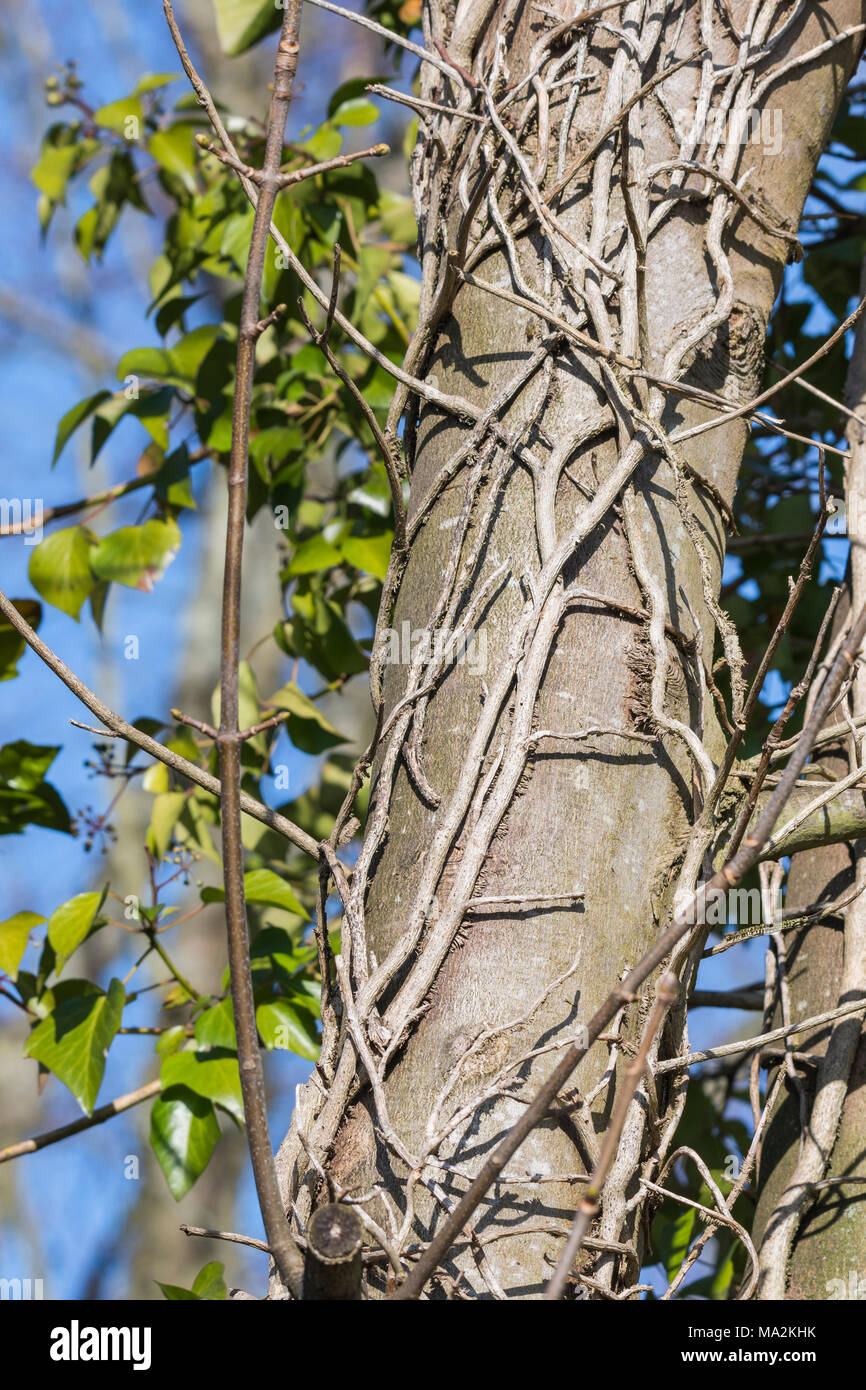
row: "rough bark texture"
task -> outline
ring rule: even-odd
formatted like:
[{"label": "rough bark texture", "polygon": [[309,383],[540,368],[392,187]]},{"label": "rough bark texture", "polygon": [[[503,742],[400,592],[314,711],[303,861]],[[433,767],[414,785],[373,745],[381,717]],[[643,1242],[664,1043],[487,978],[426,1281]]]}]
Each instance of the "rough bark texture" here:
[{"label": "rough bark texture", "polygon": [[[859,1018],[803,1038],[801,1048],[821,1059],[818,1065],[805,1068],[798,1084],[811,1110],[807,1132],[801,1139],[801,1104],[797,1086],[789,1081],[769,1126],[755,1226],[768,1270],[761,1284],[766,1296],[806,1299],[860,1300],[866,1296],[866,1185],[840,1183],[840,1178],[863,1175],[866,1150],[866,1032]],[[866,995],[866,897],[860,896],[844,910],[796,934],[789,951],[791,1002],[795,1014],[806,1017]],[[787,895],[794,907],[833,901],[866,884],[863,840],[794,856]],[[852,422],[848,431],[851,454],[847,467],[847,514],[851,550],[845,607],[866,603],[866,550],[863,533],[866,516],[866,427]],[[866,333],[858,326],[846,390],[847,404],[861,415],[866,411]],[[866,688],[861,674],[852,691],[849,713],[856,717],[866,712]],[[837,777],[846,775],[855,765],[851,740],[847,758],[837,757],[828,764]],[[866,801],[866,793],[854,787],[850,793],[855,814]],[[810,1192],[793,1185],[803,1180],[828,1184]],[[866,286],[866,275],[861,275],[861,293]]]},{"label": "rough bark texture", "polygon": [[[725,743],[695,672],[712,664],[716,622],[707,603],[717,595],[726,537],[719,501],[732,502],[745,436],[741,419],[682,445],[679,456],[709,487],[677,476],[648,433],[637,443],[610,408],[611,388],[594,351],[562,340],[490,431],[477,430],[466,460],[431,504],[443,470],[469,442],[474,428],[426,403],[407,437],[411,469],[410,521],[428,510],[410,551],[391,624],[425,630],[466,519],[463,559],[479,547],[455,624],[501,567],[472,621],[486,636],[486,670],[458,663],[435,689],[414,748],[436,806],[404,755],[395,765],[387,824],[371,864],[364,916],[370,973],[400,943],[420,896],[428,901],[422,951],[469,897],[516,897],[518,904],[469,909],[417,1002],[406,990],[418,952],[394,976],[377,1006],[389,1030],[406,999],[422,1008],[383,1071],[382,1092],[393,1129],[411,1155],[424,1148],[425,1127],[447,1078],[483,1028],[491,1033],[465,1060],[445,1113],[474,1096],[512,1060],[572,1034],[654,937],[669,911],[698,804],[696,765],[681,729],[692,730],[716,763]],[[645,325],[629,250],[620,135],[613,134],[556,202],[549,190],[649,78],[703,48],[711,32],[713,65],[736,64],[737,47],[716,6],[664,4],[627,3],[611,17],[627,39],[594,22],[583,54],[569,35],[551,52],[570,55],[559,76],[574,78],[577,63],[593,78],[571,112],[571,81],[549,93],[549,157],[538,181],[566,234],[527,228],[510,212],[520,270],[508,261],[482,196],[465,263],[471,273],[514,294],[528,291],[572,325],[585,298],[584,332],[654,372],[687,380],[738,405],[752,398],[760,381],[764,332],[790,247],[732,202],[721,219],[721,259],[706,240],[714,199],[675,200],[648,240],[645,273]],[[859,45],[858,35],[782,76],[759,99],[784,132],[781,152],[746,144],[732,165],[770,226],[794,229]],[[340,1185],[358,1192],[381,1182],[392,1195],[367,1209],[385,1229],[406,1215],[405,1165],[385,1139],[368,1086],[338,1083],[355,1069],[345,1050],[326,1105],[308,1087],[280,1157],[283,1186],[297,1195],[307,1160],[296,1131]],[[532,313],[463,282],[414,370],[439,390],[489,407],[554,330]],[[538,1297],[577,1201],[574,1181],[497,1187],[475,1221],[478,1234],[508,1236],[454,1259],[478,1296]],[[424,265],[423,320],[446,273],[446,251],[459,246],[461,161],[422,138],[413,166]],[[659,1149],[664,1135],[633,1108],[596,1234],[633,1252],[590,1253],[583,1268],[604,1284],[633,1284],[640,1262],[640,1236],[626,1207],[641,1161]],[[511,85],[531,71],[533,46],[556,23],[528,5],[461,6],[460,63],[486,82],[499,43]],[[597,1098],[592,1119],[578,1111],[538,1128],[510,1171],[550,1176],[584,1172],[614,1097],[610,1087]],[[695,109],[702,69],[698,58],[663,83],[666,112],[652,92],[631,110],[629,146],[644,169],[679,156],[669,113]],[[860,0],[816,6],[727,6],[741,30],[750,11],[774,11],[772,33],[797,14],[755,79],[865,18]],[[636,457],[632,491],[620,489],[568,555],[558,582],[605,598],[544,605],[520,652],[511,647],[549,558],[590,512],[631,447]],[[497,1095],[476,1108],[438,1153],[469,1172],[521,1110],[516,1095]],[[509,740],[537,730],[582,731],[592,727],[662,735],[644,744],[608,734],[532,744],[511,797],[501,785],[512,765]],[[430,1169],[440,1195],[416,1184],[412,1239],[425,1239],[442,1196],[462,1190],[463,1179]],[[667,392],[656,416],[667,436],[718,414]],[[490,781],[457,819],[440,872],[431,870],[437,838],[460,801],[466,771]],[[687,640],[666,641],[667,674],[659,693],[657,655],[636,611],[653,611]],[[539,173],[538,125],[517,100],[508,112],[527,163]],[[406,690],[407,666],[384,665],[385,719]],[[575,1079],[588,1095],[609,1063],[609,1047],[596,1047]],[[438,38],[457,58],[448,23],[433,8],[425,14],[427,47]],[[424,98],[451,104],[451,88],[439,71],[425,67]],[[556,1059],[550,1051],[519,1068],[527,1094]],[[374,770],[374,808],[391,791],[386,742]],[[568,237],[625,273],[622,286],[591,267]],[[520,184],[499,143],[501,209]],[[439,128],[469,152],[478,125],[443,121]],[[478,48],[463,32],[472,9],[489,11]],[[623,1034],[626,1052],[646,1010],[645,1000],[629,1010]],[[482,749],[473,746],[490,701],[499,702]],[[660,1092],[662,1119],[674,1117],[676,1096]],[[574,118],[561,155],[557,143],[567,107]],[[531,896],[576,893],[578,900],[539,904]],[[688,1043],[676,1019],[663,1047]],[[577,958],[577,969],[528,1014]],[[477,158],[465,183],[470,195],[482,167]],[[698,193],[704,180],[690,173],[682,186]],[[483,112],[476,90],[458,101]],[[308,1177],[305,1201],[323,1201]],[[548,8],[567,16],[573,6],[554,0]]]},{"label": "rough bark texture", "polygon": [[[787,1278],[786,1297],[795,1300],[862,1297],[866,1240],[866,1200],[858,1188],[831,1187],[824,1190],[807,1209],[793,1245]],[[787,948],[794,1017],[808,1017],[836,1007],[843,961],[844,915],[839,914],[798,934]],[[788,1082],[769,1128],[760,1169],[760,1192],[754,1227],[755,1242],[765,1241],[792,1177],[800,1146],[800,1099],[794,1087]],[[794,859],[787,896],[793,907],[841,896],[854,882],[850,848],[838,844]],[[866,1128],[866,1046],[862,1037],[849,1079],[838,1136],[825,1175],[831,1177],[863,1172]],[[831,1029],[824,1027],[812,1035],[800,1035],[797,1050],[823,1058]],[[816,1069],[804,1066],[799,1073],[809,1105],[815,1103]],[[848,1028],[860,1032],[856,1020]]]}]

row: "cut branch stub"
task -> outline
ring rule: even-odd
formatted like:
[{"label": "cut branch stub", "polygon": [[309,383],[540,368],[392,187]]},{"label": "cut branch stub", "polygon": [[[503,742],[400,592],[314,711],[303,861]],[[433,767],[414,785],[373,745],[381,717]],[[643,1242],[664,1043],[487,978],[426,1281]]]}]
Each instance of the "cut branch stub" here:
[{"label": "cut branch stub", "polygon": [[311,1219],[307,1235],[308,1241],[304,1280],[303,1300],[357,1301],[361,1300],[362,1248],[362,1226],[352,1208],[338,1204],[329,1204],[316,1210]]}]

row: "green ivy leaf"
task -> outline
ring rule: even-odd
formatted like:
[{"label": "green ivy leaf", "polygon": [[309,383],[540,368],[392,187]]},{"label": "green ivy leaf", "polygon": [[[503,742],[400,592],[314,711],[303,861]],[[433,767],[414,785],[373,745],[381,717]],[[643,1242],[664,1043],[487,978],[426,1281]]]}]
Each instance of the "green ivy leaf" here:
[{"label": "green ivy leaf", "polygon": [[192,488],[190,457],[187,448],[184,443],[164,459],[153,480],[157,497],[172,507],[183,507],[196,510],[196,503]]},{"label": "green ivy leaf", "polygon": [[[17,677],[17,663],[28,645],[4,615],[0,615],[0,682]],[[42,606],[36,600],[22,599],[10,600],[18,612],[33,629],[38,629],[42,614]]]},{"label": "green ivy leaf", "polygon": [[349,535],[341,540],[340,547],[345,558],[357,568],[383,581],[386,577],[393,538],[393,533],[389,531],[376,536],[365,537]]},{"label": "green ivy leaf", "polygon": [[213,0],[216,18],[217,33],[223,52],[230,56],[236,56],[244,52],[267,35],[280,27],[282,20],[282,7],[276,7],[273,0]]},{"label": "green ivy leaf", "polygon": [[131,119],[137,120],[139,131],[143,120],[143,109],[141,101],[135,93],[126,97],[101,107],[94,112],[93,119],[97,125],[109,129],[125,136],[127,132],[127,122]]},{"label": "green ivy leaf", "polygon": [[307,913],[285,880],[272,870],[264,868],[250,871],[244,875],[244,890],[247,901],[281,908],[290,912],[307,917]]},{"label": "green ivy leaf", "polygon": [[164,302],[157,312],[155,321],[158,332],[162,338],[179,322],[182,326],[184,316],[187,310],[200,300],[203,296],[199,294],[191,295],[184,295],[180,293],[180,287],[176,287],[176,292]]},{"label": "green ivy leaf", "polygon": [[91,569],[99,578],[144,591],[150,592],[176,554],[181,542],[180,528],[173,519],[152,519],[139,526],[123,527],[100,540],[90,555]]},{"label": "green ivy leaf", "polygon": [[71,834],[71,824],[68,812],[61,798],[53,786],[44,781],[44,775],[59,751],[58,747],[32,745],[21,739],[0,748],[0,834],[18,834],[29,824],[33,824]]},{"label": "green ivy leaf", "polygon": [[96,582],[90,566],[91,553],[96,544],[96,539],[87,527],[73,526],[56,532],[42,540],[32,553],[28,568],[30,581],[42,598],[77,620],[83,603],[94,588]]},{"label": "green ivy leaf", "polygon": [[664,1264],[668,1282],[674,1279],[689,1249],[695,1222],[696,1212],[694,1208],[676,1208],[672,1219],[666,1219],[663,1211],[653,1226],[653,1244]]},{"label": "green ivy leaf", "polygon": [[236,1050],[237,1040],[231,998],[227,998],[201,1013],[195,1024],[195,1039],[201,1046],[215,1047]]},{"label": "green ivy leaf", "polygon": [[392,500],[390,488],[384,467],[377,463],[364,477],[362,481],[348,494],[347,501],[384,518],[389,516],[392,506]]},{"label": "green ivy leaf", "polygon": [[52,467],[55,465],[62,451],[72,434],[100,405],[111,397],[111,392],[103,389],[72,407],[61,419],[58,425],[52,462]]},{"label": "green ivy leaf", "polygon": [[276,999],[259,1004],[256,1013],[258,1030],[265,1045],[268,1050],[278,1049],[289,1050],[311,1061],[318,1061],[320,1046],[313,1019],[308,1012],[298,1010],[286,999]]},{"label": "green ivy leaf", "polygon": [[9,787],[22,791],[34,791],[43,783],[44,777],[60,750],[58,746],[33,745],[23,739],[4,745],[0,752],[0,777]]},{"label": "green ivy leaf", "polygon": [[275,631],[275,639],[284,651],[308,660],[328,681],[367,670],[367,661],[354,639],[337,604],[325,598],[315,579],[305,591],[298,587],[292,595],[293,618],[289,621],[279,624]]},{"label": "green ivy leaf", "polygon": [[155,1282],[162,1291],[167,1301],[199,1301],[197,1295],[191,1291],[178,1286],[166,1283],[156,1280]]},{"label": "green ivy leaf", "polygon": [[39,159],[31,171],[30,177],[38,189],[53,203],[64,201],[68,180],[101,148],[98,140],[88,139],[73,143],[58,145],[45,143]]},{"label": "green ivy leaf", "polygon": [[[271,989],[275,983],[283,990],[293,990],[296,985],[295,974],[315,957],[315,951],[308,947],[297,948],[291,936],[284,928],[268,925],[258,932],[251,946],[251,971],[256,986]],[[318,1014],[318,1003],[314,1010]]]},{"label": "green ivy leaf", "polygon": [[161,1071],[161,1079],[165,1088],[177,1085],[185,1086],[199,1095],[222,1107],[242,1123],[244,1118],[237,1057],[234,1052],[224,1049],[213,1049],[209,1051],[195,1051],[187,1050],[173,1054],[163,1060]]},{"label": "green ivy leaf", "polygon": [[196,853],[201,853],[216,865],[221,866],[221,858],[214,845],[210,830],[217,822],[217,803],[206,793],[195,793],[187,798],[187,803],[175,829],[175,836],[179,843],[192,846]]},{"label": "green ivy leaf", "polygon": [[168,416],[174,400],[173,388],[161,388],[157,390],[143,392],[137,396],[129,396],[124,392],[115,393],[94,412],[91,451],[92,464],[120,421],[127,416],[136,417],[161,449],[168,447]]},{"label": "green ivy leaf", "polygon": [[149,151],[154,158],[168,173],[181,179],[188,190],[193,193],[197,190],[195,177],[196,161],[193,142],[193,128],[187,122],[177,122],[170,127],[156,131],[151,136],[149,143]]},{"label": "green ivy leaf", "polygon": [[185,806],[187,798],[183,792],[166,791],[156,795],[152,810],[150,823],[147,834],[147,845],[156,862],[161,861],[166,853],[171,842],[175,825]]},{"label": "green ivy leaf", "polygon": [[[293,892],[288,883],[272,870],[262,868],[247,872],[244,876],[244,890],[246,901],[277,907],[307,918],[308,914]],[[201,897],[202,901],[208,903],[225,901],[225,889],[221,887],[208,887],[202,890]]]},{"label": "green ivy leaf", "polygon": [[191,1291],[178,1286],[155,1281],[162,1290],[166,1299],[170,1301],[221,1301],[227,1299],[227,1289],[224,1279],[224,1266],[218,1262],[212,1262],[201,1269],[196,1277]]},{"label": "green ivy leaf", "polygon": [[341,561],[341,550],[322,535],[316,535],[298,544],[284,573],[286,577],[311,573],[330,568]]},{"label": "green ivy leaf", "polygon": [[[126,203],[147,213],[148,206],[143,197],[134,162],[128,150],[115,150],[106,164],[99,167],[87,183],[96,200],[95,204],[85,212],[75,228],[74,237],[78,250],[88,263],[93,253],[100,259]],[[133,136],[137,140],[140,126]]]},{"label": "green ivy leaf", "polygon": [[186,1040],[186,1029],[184,1025],[176,1025],[166,1029],[158,1038],[156,1044],[156,1052],[161,1057],[166,1057],[179,1049]]},{"label": "green ivy leaf", "polygon": [[121,981],[112,979],[107,993],[102,992],[73,995],[58,1003],[51,1014],[34,1028],[25,1049],[25,1055],[35,1058],[56,1075],[69,1089],[85,1113],[91,1114],[104,1074],[106,1053],[120,1026],[125,999],[125,991]]},{"label": "green ivy leaf", "polygon": [[173,1198],[180,1201],[207,1166],[220,1136],[219,1124],[211,1101],[182,1085],[176,1085],[163,1091],[153,1105],[151,1113],[150,1140]]},{"label": "green ivy leaf", "polygon": [[370,101],[358,96],[342,102],[329,117],[335,126],[342,127],[350,127],[368,125],[376,121],[379,117],[380,113],[377,107]]},{"label": "green ivy leaf", "polygon": [[380,220],[383,231],[391,241],[405,244],[410,247],[414,247],[417,241],[417,225],[411,199],[407,196],[383,188],[380,195]]},{"label": "green ivy leaf", "polygon": [[[249,728],[261,721],[262,713],[260,708],[256,678],[251,666],[247,661],[240,661],[238,671],[239,693],[239,728]],[[220,718],[220,688],[218,684],[213,693],[211,700],[212,722],[215,728],[219,726]]]},{"label": "green ivy leaf", "polygon": [[317,754],[346,740],[344,736],[328,721],[313,701],[306,696],[294,682],[289,682],[278,690],[269,700],[263,702],[266,706],[288,711],[286,723],[291,740],[295,747],[309,754]]},{"label": "green ivy leaf", "polygon": [[136,84],[135,93],[141,94],[153,91],[180,80],[180,73],[147,73],[142,76]]},{"label": "green ivy leaf", "polygon": [[58,973],[66,961],[91,932],[105,897],[106,889],[101,892],[89,892],[76,895],[56,909],[48,920],[47,936],[58,958]]},{"label": "green ivy leaf", "polygon": [[219,1262],[211,1262],[203,1267],[196,1276],[193,1285],[193,1291],[199,1299],[210,1301],[225,1300],[227,1296],[227,1288],[223,1277],[224,1273],[224,1265]]},{"label": "green ivy leaf", "polygon": [[27,947],[31,931],[46,919],[43,915],[28,911],[21,911],[0,923],[0,969],[13,980],[17,979],[19,965]]},{"label": "green ivy leaf", "polygon": [[220,327],[216,324],[207,324],[194,329],[169,348],[153,347],[132,349],[121,357],[116,370],[117,379],[121,381],[130,375],[162,379],[187,391],[193,390],[198,371],[207,354],[220,336]]},{"label": "green ivy leaf", "polygon": [[[343,138],[334,126],[326,122],[310,137],[304,143],[304,147],[316,162],[323,162],[333,158],[342,151]],[[324,225],[335,216],[335,210],[324,204],[310,203],[307,208],[317,207],[325,217]],[[339,224],[339,216],[337,213],[334,231],[334,240],[336,236],[336,228]],[[333,245],[333,238],[329,243]]]}]

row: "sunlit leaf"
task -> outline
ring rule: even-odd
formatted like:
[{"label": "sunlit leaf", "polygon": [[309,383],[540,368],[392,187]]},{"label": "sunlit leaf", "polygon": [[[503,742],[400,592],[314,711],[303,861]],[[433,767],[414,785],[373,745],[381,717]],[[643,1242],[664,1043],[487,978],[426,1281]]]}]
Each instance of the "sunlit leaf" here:
[{"label": "sunlit leaf", "polygon": [[90,565],[90,558],[96,543],[94,535],[85,526],[73,526],[55,532],[42,540],[32,552],[28,568],[30,581],[43,599],[77,620],[82,606],[96,584],[96,579]]},{"label": "sunlit leaf", "polygon": [[19,965],[27,947],[31,933],[35,927],[46,920],[41,914],[28,911],[21,911],[0,923],[0,970],[14,980],[17,978]]},{"label": "sunlit leaf", "polygon": [[237,1041],[233,1015],[232,1002],[230,998],[226,998],[202,1013],[196,1021],[195,1028],[196,1041],[202,1046],[219,1047],[231,1050],[236,1049]]},{"label": "sunlit leaf", "polygon": [[90,933],[96,919],[105,896],[105,892],[89,892],[76,895],[60,906],[52,913],[48,921],[47,936],[58,958],[58,967],[69,958]]},{"label": "sunlit leaf", "polygon": [[113,979],[106,994],[101,991],[70,996],[57,1004],[53,1012],[33,1029],[25,1049],[26,1055],[35,1058],[56,1075],[70,1090],[86,1114],[91,1113],[103,1078],[106,1054],[120,1024],[125,1000],[124,987],[119,980]]},{"label": "sunlit leaf", "polygon": [[273,0],[213,0],[216,17],[217,33],[223,52],[230,56],[235,56],[245,51],[267,34],[280,27],[283,18],[282,7],[275,6]]},{"label": "sunlit leaf", "polygon": [[315,703],[306,696],[294,682],[289,682],[272,695],[264,704],[289,713],[286,723],[292,743],[303,752],[317,754],[344,741],[344,737],[327,719]]},{"label": "sunlit leaf", "polygon": [[238,1121],[243,1122],[243,1107],[237,1058],[234,1053],[226,1049],[213,1049],[209,1051],[184,1051],[176,1053],[164,1059],[161,1070],[161,1080],[165,1088],[177,1085],[185,1086],[231,1113]]},{"label": "sunlit leaf", "polygon": [[143,119],[143,109],[141,101],[138,95],[134,94],[99,108],[94,113],[93,119],[97,125],[110,129],[126,136],[130,128],[129,124],[130,118],[138,123],[139,130]]},{"label": "sunlit leaf", "polygon": [[[308,915],[286,881],[272,870],[264,868],[250,871],[244,875],[244,889],[245,897],[248,902],[274,906],[305,917]],[[221,887],[207,887],[201,892],[202,901],[208,903],[225,900],[225,890]]]},{"label": "sunlit leaf", "polygon": [[120,583],[128,587],[150,592],[176,554],[181,542],[180,529],[173,519],[152,519],[139,526],[123,527],[100,540],[90,555],[90,562],[94,574],[107,581]]},{"label": "sunlit leaf", "polygon": [[287,999],[277,999],[259,1004],[256,1013],[258,1030],[264,1043],[268,1050],[278,1049],[289,1050],[312,1061],[318,1060],[320,1047],[313,1020],[306,1011],[298,1011]]}]

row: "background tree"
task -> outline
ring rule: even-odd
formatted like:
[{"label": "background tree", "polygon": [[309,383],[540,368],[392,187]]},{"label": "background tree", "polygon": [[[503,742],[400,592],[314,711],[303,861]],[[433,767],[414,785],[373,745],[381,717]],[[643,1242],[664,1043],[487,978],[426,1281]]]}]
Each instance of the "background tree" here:
[{"label": "background tree", "polygon": [[[193,95],[170,105],[158,75],[127,98],[93,110],[73,68],[49,82],[49,103],[78,109],[49,129],[35,173],[45,227],[68,188],[86,177],[95,199],[74,230],[82,254],[100,255],[125,207],[146,210],[142,161],[156,176],[166,241],[150,279],[159,346],[126,354],[116,368],[121,391],[90,396],[61,420],[57,452],[88,421],[96,450],[127,414],[151,436],[134,478],[45,517],[63,523],[34,549],[29,576],[40,597],[76,617],[87,601],[98,622],[111,584],[151,590],[177,549],[197,467],[229,471],[221,691],[208,720],[201,709],[126,723],[39,641],[33,600],[3,600],[10,674],[27,641],[115,736],[96,745],[101,772],[124,788],[141,772],[154,801],[147,843],[151,901],[109,889],[82,894],[43,920],[23,907],[2,928],[2,964],[34,1026],[26,1049],[93,1112],[108,1046],[123,1024],[133,971],[160,963],[179,1023],[157,1023],[161,1074],[131,1099],[152,1101],[153,1144],[175,1196],[186,1190],[212,1157],[220,1112],[245,1118],[275,1282],[300,1297],[311,1212],[333,1198],[357,1211],[366,1233],[365,1286],[372,1296],[639,1297],[641,1292],[780,1297],[799,1226],[832,1177],[830,1217],[857,1233],[856,1137],[830,1162],[865,1006],[857,892],[806,895],[809,941],[844,909],[844,952],[817,975],[788,967],[785,932],[803,919],[803,904],[774,921],[771,897],[789,856],[855,840],[863,826],[853,662],[863,634],[858,584],[833,636],[832,549],[822,538],[849,459],[849,525],[856,540],[859,442],[836,399],[862,248],[841,159],[859,155],[860,89],[848,87],[866,29],[860,3],[597,4],[575,14],[473,0],[450,11],[378,8],[373,25],[421,64],[411,92],[354,82],[337,92],[320,129],[283,136],[298,38],[298,6],[215,5],[220,41],[231,54],[282,24],[268,125],[229,119],[211,97],[165,7]],[[283,614],[271,638],[292,663],[291,679],[264,699],[238,631],[244,522],[267,507],[284,537]],[[205,993],[164,948],[179,879],[196,877],[201,856],[221,864],[225,883],[199,884],[202,904],[226,898],[232,979]],[[418,115],[411,175],[421,281],[406,271],[416,229],[406,197],[384,191],[340,133],[376,118],[370,95],[391,95]],[[8,832],[32,823],[70,830],[67,811],[46,778],[53,749],[6,745]],[[273,1168],[260,1077],[259,1042],[319,1058]],[[130,971],[108,983],[64,978],[65,960],[111,920],[140,939]],[[708,945],[707,886],[758,885],[758,860],[768,913],[757,929]],[[764,1009],[762,1031],[706,1056],[689,1045],[688,1003]],[[721,993],[697,975],[700,963],[763,933],[774,945],[767,981]],[[375,725],[358,761],[320,702],[366,677],[368,666]],[[804,1186],[762,1146],[797,1101],[795,1130],[816,1145]],[[318,786],[285,803],[279,757],[286,731],[296,750],[323,758]],[[150,505],[138,523],[101,534],[76,516],[142,490]],[[849,1272],[821,1264],[811,1297]],[[756,1171],[764,1185],[757,1225],[749,1208]],[[190,290],[216,287],[218,318]],[[7,534],[34,529],[23,503]],[[209,1266],[196,1291],[225,1293]],[[862,397],[855,363],[848,414]]]}]

